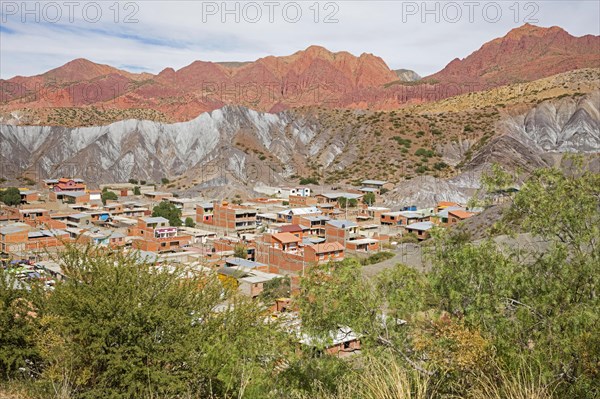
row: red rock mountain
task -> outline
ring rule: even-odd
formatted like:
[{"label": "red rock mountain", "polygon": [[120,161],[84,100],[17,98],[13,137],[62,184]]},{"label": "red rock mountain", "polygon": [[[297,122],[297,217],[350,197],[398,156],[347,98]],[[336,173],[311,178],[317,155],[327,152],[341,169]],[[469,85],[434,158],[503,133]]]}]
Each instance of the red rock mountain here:
[{"label": "red rock mountain", "polygon": [[464,59],[456,59],[449,63],[443,70],[425,78],[427,80],[436,80],[441,82],[474,83],[491,87],[524,81],[529,81],[571,70],[589,67],[600,67],[600,36],[587,35],[580,37],[574,37],[561,28],[556,26],[547,28],[527,24],[512,30],[504,37],[492,40]]},{"label": "red rock mountain", "polygon": [[[198,61],[178,70],[167,68],[156,75],[147,73],[135,74],[82,59],[77,59],[41,75],[0,80],[0,115],[15,110],[34,110],[42,113],[60,107],[95,107],[105,109],[149,109],[161,112],[171,121],[192,119],[200,113],[218,108],[228,104],[236,104],[263,111],[278,111],[292,107],[316,105],[334,107],[387,109],[397,108],[408,102],[430,101],[458,94],[467,90],[478,90],[514,82],[533,80],[570,70],[587,67],[600,67],[600,36],[573,37],[559,27],[543,28],[527,24],[509,32],[506,36],[491,41],[463,60],[455,59],[441,71],[426,78],[417,85],[405,85],[381,58],[366,53],[357,57],[347,52],[333,53],[322,47],[312,46],[288,56],[269,56],[252,62],[234,63],[219,63]],[[458,87],[446,83],[459,83]]]}]

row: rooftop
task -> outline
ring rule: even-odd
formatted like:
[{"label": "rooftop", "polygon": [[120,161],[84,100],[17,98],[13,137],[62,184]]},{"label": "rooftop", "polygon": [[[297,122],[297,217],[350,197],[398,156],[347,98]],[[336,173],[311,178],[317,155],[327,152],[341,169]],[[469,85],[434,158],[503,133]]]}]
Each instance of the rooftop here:
[{"label": "rooftop", "polygon": [[284,225],[279,228],[279,232],[282,233],[286,232],[290,233],[297,232],[301,232],[306,229],[297,224],[287,224],[289,225]]},{"label": "rooftop", "polygon": [[408,229],[422,231],[426,231],[432,228],[434,225],[432,222],[429,221],[425,222],[420,222],[411,224],[405,227]]},{"label": "rooftop", "polygon": [[297,243],[301,241],[301,239],[294,235],[288,232],[283,232],[281,233],[273,234],[273,238],[274,238],[284,244],[291,243]]},{"label": "rooftop", "polygon": [[474,213],[466,211],[467,210],[454,210],[449,212],[449,214],[456,216],[461,219],[465,219],[470,217],[474,215]]},{"label": "rooftop", "polygon": [[293,208],[286,210],[278,212],[279,215],[298,215],[317,214],[322,212],[316,207],[314,205],[313,207],[297,208]]},{"label": "rooftop", "polygon": [[325,242],[325,243],[309,245],[310,247],[314,248],[316,253],[327,253],[331,252],[342,251],[344,250],[344,246],[340,243],[336,241],[337,242]]},{"label": "rooftop", "polygon": [[341,192],[337,193],[327,193],[319,194],[327,198],[332,199],[346,198],[347,199],[358,199],[362,197],[362,194],[351,193],[345,192]]},{"label": "rooftop", "polygon": [[326,223],[337,228],[343,229],[347,229],[359,226],[354,222],[346,220],[331,220]]},{"label": "rooftop", "polygon": [[370,184],[373,185],[383,185],[389,182],[385,181],[377,180],[364,180],[360,183],[364,185]]},{"label": "rooftop", "polygon": [[225,260],[228,265],[237,266],[244,267],[242,268],[254,269],[258,267],[263,267],[268,266],[262,263],[256,262],[249,260],[236,257],[229,257],[225,259]]},{"label": "rooftop", "polygon": [[168,223],[168,219],[167,219],[163,217],[145,217],[141,219],[147,224],[149,224]]}]

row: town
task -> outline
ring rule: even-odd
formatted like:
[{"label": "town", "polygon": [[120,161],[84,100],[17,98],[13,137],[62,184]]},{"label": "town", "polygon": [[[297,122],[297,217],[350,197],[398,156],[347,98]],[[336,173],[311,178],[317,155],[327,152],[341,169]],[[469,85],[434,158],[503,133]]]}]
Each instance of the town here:
[{"label": "town", "polygon": [[11,206],[3,205],[0,214],[0,247],[3,264],[24,281],[34,278],[44,280],[50,289],[57,279],[65,278],[57,257],[67,244],[93,245],[98,247],[117,248],[138,253],[141,259],[155,265],[179,265],[195,272],[216,273],[221,280],[230,282],[244,295],[257,299],[270,283],[285,281],[284,297],[278,299],[275,310],[281,310],[299,286],[300,277],[312,266],[352,257],[376,263],[394,256],[393,250],[402,242],[415,244],[428,238],[433,226],[448,227],[474,215],[480,210],[468,210],[465,205],[442,201],[434,208],[421,208],[417,205],[408,205],[400,209],[391,209],[380,205],[382,194],[393,187],[392,183],[376,180],[364,180],[361,187],[315,194],[315,190],[307,186],[262,188],[268,195],[262,197],[216,201],[205,198],[180,198],[174,192],[156,191],[156,185],[140,185],[137,181],[99,185],[99,189],[90,189],[82,179],[62,177],[43,180],[43,189],[19,188],[20,202]]}]

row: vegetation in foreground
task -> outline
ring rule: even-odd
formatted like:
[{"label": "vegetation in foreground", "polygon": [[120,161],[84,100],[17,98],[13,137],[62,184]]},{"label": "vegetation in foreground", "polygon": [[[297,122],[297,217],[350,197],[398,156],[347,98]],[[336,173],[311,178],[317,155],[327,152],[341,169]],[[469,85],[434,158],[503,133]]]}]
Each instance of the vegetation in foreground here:
[{"label": "vegetation in foreground", "polygon": [[504,245],[505,240],[487,240],[473,244],[461,231],[435,233],[431,248],[433,270],[427,275],[400,265],[368,281],[361,276],[361,266],[356,260],[310,268],[294,301],[303,321],[303,332],[327,341],[330,332],[342,324],[361,334],[361,354],[344,360],[322,354],[322,347],[298,351],[296,340],[283,321],[266,318],[265,307],[225,289],[215,277],[190,274],[180,268],[154,268],[132,255],[109,251],[101,256],[92,249],[68,248],[61,261],[68,278],[49,293],[33,285],[30,291],[15,287],[8,272],[0,277],[0,374],[8,392],[21,393],[29,398],[369,398],[439,399],[460,397],[500,399],[591,398],[600,397],[600,322],[598,290],[600,283],[600,175],[581,169],[576,159],[566,173],[553,169],[539,170],[528,179],[502,219],[493,228],[498,232],[515,231],[536,238],[537,245]]}]

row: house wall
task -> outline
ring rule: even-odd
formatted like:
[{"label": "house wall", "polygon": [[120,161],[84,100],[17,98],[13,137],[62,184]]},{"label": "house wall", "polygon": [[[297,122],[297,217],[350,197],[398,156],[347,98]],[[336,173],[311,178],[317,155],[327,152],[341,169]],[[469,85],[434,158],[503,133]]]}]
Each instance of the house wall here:
[{"label": "house wall", "polygon": [[24,250],[26,244],[28,240],[28,229],[23,229],[25,230],[13,233],[4,234],[0,234],[0,251],[10,253]]},{"label": "house wall", "polygon": [[325,224],[325,237],[327,241],[331,241],[338,242],[344,245],[348,237],[348,231],[343,229],[338,228],[329,224]]},{"label": "house wall", "polygon": [[209,225],[213,225],[214,223],[213,216],[213,212],[212,211],[206,212],[205,209],[200,206],[196,206],[196,223],[199,223]]},{"label": "house wall", "polygon": [[346,243],[346,247],[348,250],[355,251],[365,251],[365,250],[370,252],[373,251],[378,251],[380,248],[379,242],[371,243],[364,245],[359,246],[353,243],[351,242],[353,241],[349,241]]},{"label": "house wall", "polygon": [[303,196],[295,195],[290,195],[288,199],[289,205],[289,206],[293,208],[300,207],[306,207],[313,206],[317,205],[317,199],[314,197]]},{"label": "house wall", "polygon": [[346,343],[341,343],[337,345],[327,348],[325,352],[330,355],[342,357],[350,353],[360,349],[360,340],[354,340]]},{"label": "house wall", "polygon": [[411,232],[415,234],[419,240],[425,240],[429,238],[430,236],[429,232],[428,231],[418,230],[406,229],[407,232],[411,233]]}]

